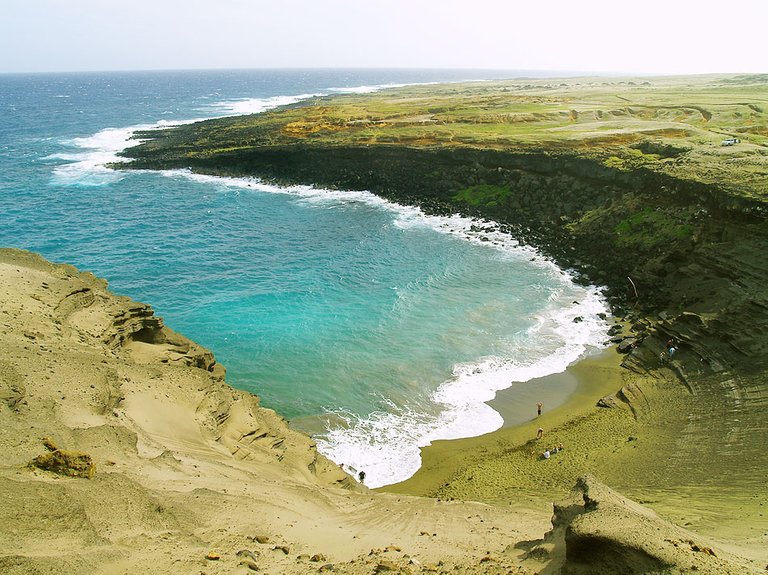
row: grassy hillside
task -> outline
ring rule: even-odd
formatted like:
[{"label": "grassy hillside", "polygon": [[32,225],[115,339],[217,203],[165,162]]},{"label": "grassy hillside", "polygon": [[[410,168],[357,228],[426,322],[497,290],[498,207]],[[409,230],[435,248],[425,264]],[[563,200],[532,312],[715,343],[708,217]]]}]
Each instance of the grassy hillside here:
[{"label": "grassy hillside", "polygon": [[[424,148],[482,148],[514,153],[542,152],[595,159],[609,168],[628,171],[640,168],[721,188],[736,195],[768,201],[768,75],[628,79],[586,78],[556,80],[525,80],[418,86],[388,90],[374,94],[325,97],[262,114],[215,120],[167,131],[140,134],[153,139],[128,155],[181,165],[235,152],[242,154],[265,147],[301,145],[342,147],[401,146]],[[721,145],[727,137],[741,140],[733,146]]]}]

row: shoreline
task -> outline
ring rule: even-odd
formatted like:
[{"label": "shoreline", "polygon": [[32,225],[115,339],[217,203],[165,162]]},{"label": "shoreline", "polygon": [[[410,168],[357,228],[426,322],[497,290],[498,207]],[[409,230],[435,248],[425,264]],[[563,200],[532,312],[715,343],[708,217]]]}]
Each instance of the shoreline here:
[{"label": "shoreline", "polygon": [[[672,370],[660,369],[639,374],[620,365],[628,357],[618,352],[614,345],[571,364],[565,372],[533,380],[537,386],[553,385],[552,394],[576,386],[559,403],[545,404],[542,415],[536,418],[536,394],[534,385],[511,388],[495,401],[508,418],[499,430],[473,438],[437,441],[422,450],[422,464],[418,472],[406,481],[375,490],[380,492],[431,497],[441,500],[478,501],[492,505],[510,505],[544,513],[552,510],[552,502],[567,498],[576,479],[587,472],[631,499],[646,505],[665,519],[710,538],[718,544],[735,547],[759,563],[768,561],[766,520],[763,511],[768,502],[768,492],[762,478],[737,476],[743,461],[723,461],[717,454],[703,466],[705,470],[697,475],[686,459],[676,460],[680,446],[690,441],[687,418],[680,415],[707,402],[689,391]],[[614,408],[598,407],[597,402],[603,398],[616,400],[620,390],[637,396],[628,406],[619,400]],[[725,488],[707,480],[732,468],[732,482]],[[565,449],[545,461],[541,457],[544,448],[562,443]],[[516,407],[510,404],[515,398],[528,400]],[[536,440],[537,428],[544,428],[543,438]],[[751,416],[759,425],[760,411]],[[766,457],[757,453],[753,458]]]},{"label": "shoreline", "polygon": [[[573,373],[569,366],[565,371],[534,378],[524,382],[516,382],[511,387],[498,391],[494,399],[486,403],[502,416],[504,423],[500,429],[520,426],[533,421],[537,421],[550,411],[559,407],[568,401],[569,397],[576,391],[579,385],[578,379]],[[538,402],[542,402],[542,416],[537,416],[536,411]],[[571,365],[581,362],[585,358],[581,358]]]},{"label": "shoreline", "polygon": [[[425,499],[365,489],[320,454],[309,437],[294,430],[274,411],[261,407],[257,396],[229,387],[211,352],[165,327],[150,306],[108,292],[106,282],[70,266],[53,264],[25,251],[4,250],[0,253],[0,289],[4,296],[2,341],[13,361],[0,384],[0,448],[5,463],[0,467],[0,492],[10,501],[0,523],[0,538],[9,542],[0,564],[10,575],[41,571],[111,573],[128,569],[155,575],[172,572],[242,573],[275,569],[288,575],[327,570],[354,575],[385,571],[414,571],[475,573],[508,572],[530,575],[580,562],[569,551],[597,537],[610,553],[589,560],[597,565],[640,549],[652,554],[653,561],[706,573],[761,572],[767,558],[760,531],[742,542],[736,530],[725,546],[655,516],[642,500],[639,505],[606,486],[617,484],[598,463],[620,448],[627,431],[645,441],[628,409],[603,409],[594,414],[593,398],[627,381],[611,348],[567,368],[579,386],[561,405],[544,412],[540,418],[474,439],[437,442],[435,448],[451,452],[456,470]],[[545,461],[536,456],[543,443],[564,442],[566,450]],[[553,519],[551,501],[565,495],[575,483],[581,502],[560,504]],[[719,510],[743,521],[729,498],[718,494]],[[541,443],[528,438],[539,423],[548,429]],[[622,572],[641,572],[630,555]],[[696,501],[698,493],[683,493],[683,506]],[[582,542],[557,535],[572,528]],[[682,386],[674,381],[669,397],[679,397]],[[590,473],[570,483],[586,462]],[[40,551],[40,540],[53,543],[53,551]],[[654,471],[641,456],[640,472]],[[564,505],[580,517],[563,518]],[[759,526],[755,512],[746,520]]]},{"label": "shoreline", "polygon": [[[477,437],[441,440],[421,449],[422,465],[414,476],[405,481],[379,488],[380,491],[415,495],[429,495],[444,486],[454,470],[470,465],[480,458],[476,454],[488,447],[496,447],[502,443],[506,444],[523,445],[533,442],[543,450],[549,435],[547,431],[560,427],[592,410],[600,398],[621,388],[621,356],[613,346],[586,356],[567,367],[565,371],[518,383],[498,393],[496,398],[488,403],[504,417],[504,425],[498,430]],[[550,399],[549,403],[544,402],[542,416],[536,416],[536,398]],[[542,439],[537,441],[536,436],[539,426],[545,429]],[[537,391],[538,386],[553,386],[546,390]],[[545,501],[550,502],[553,495],[547,495]]]},{"label": "shoreline", "polygon": [[[503,415],[505,422],[502,428],[492,433],[523,427],[553,425],[561,425],[576,413],[580,413],[596,404],[599,399],[618,390],[621,386],[621,362],[624,358],[613,345],[584,356],[568,366],[565,371],[533,379],[500,391],[495,399],[488,403]],[[543,404],[541,416],[536,416],[536,404],[539,400]],[[528,400],[526,404],[516,403],[522,400]],[[534,414],[526,419],[524,413]]]}]

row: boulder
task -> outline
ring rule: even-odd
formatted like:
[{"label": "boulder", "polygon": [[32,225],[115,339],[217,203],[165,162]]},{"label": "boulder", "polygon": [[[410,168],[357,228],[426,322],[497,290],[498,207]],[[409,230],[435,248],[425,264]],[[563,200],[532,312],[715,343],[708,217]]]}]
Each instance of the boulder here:
[{"label": "boulder", "polygon": [[608,408],[617,408],[620,406],[618,400],[614,394],[610,394],[601,398],[597,403],[597,407]]},{"label": "boulder", "polygon": [[618,345],[617,350],[621,353],[629,353],[638,343],[638,339],[631,337],[624,338]]},{"label": "boulder", "polygon": [[[652,573],[685,573],[692,572],[716,574],[742,571],[739,560],[703,542],[700,537],[659,517],[655,512],[623,496],[597,481],[594,477],[588,475],[578,479],[569,499],[554,506],[553,528],[536,548],[548,545],[559,551],[552,556],[560,556],[562,563],[555,572],[565,575],[610,574],[633,575]],[[530,551],[528,559],[536,559]]]},{"label": "boulder", "polygon": [[615,324],[608,329],[607,335],[612,336],[614,336],[621,333],[623,330],[622,326],[618,324]]},{"label": "boulder", "polygon": [[32,465],[38,468],[58,474],[73,477],[92,478],[95,473],[95,466],[90,455],[77,451],[56,449],[56,450],[43,454],[37,457],[32,461]]}]

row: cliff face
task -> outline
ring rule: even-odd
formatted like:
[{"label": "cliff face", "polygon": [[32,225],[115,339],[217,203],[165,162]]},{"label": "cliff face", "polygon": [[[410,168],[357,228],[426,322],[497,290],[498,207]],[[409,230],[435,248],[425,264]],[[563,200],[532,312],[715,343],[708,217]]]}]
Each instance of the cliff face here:
[{"label": "cliff face", "polygon": [[[298,485],[358,488],[356,482],[317,452],[310,438],[292,430],[273,411],[261,408],[257,396],[230,388],[223,381],[224,371],[209,351],[166,328],[149,306],[107,292],[106,282],[67,265],[53,265],[32,253],[0,249],[0,447],[0,570],[4,573],[72,573],[113,572],[103,566],[130,556],[125,550],[138,538],[155,538],[165,531],[177,545],[206,523],[187,519],[195,500],[179,501],[180,494],[187,491],[226,490],[254,484],[255,479],[292,482]],[[153,562],[161,566],[157,572],[169,572],[170,566],[157,557],[148,559],[141,572],[154,572]]]},{"label": "cliff face", "polygon": [[[333,464],[317,453],[309,437],[291,430],[282,418],[259,406],[259,397],[232,389],[224,383],[224,368],[216,363],[211,352],[165,327],[161,318],[155,316],[151,307],[108,292],[106,282],[68,266],[56,266],[23,251],[0,250],[4,293],[2,314],[6,364],[1,387],[9,418],[23,422],[36,422],[55,443],[96,453],[97,465],[105,465],[101,458],[139,457],[142,450],[171,455],[187,432],[208,449],[228,451],[238,460],[283,463],[286,473],[317,483],[353,485],[350,479]],[[107,446],[97,446],[96,436],[117,430],[136,438],[136,446],[123,453],[109,453]],[[27,435],[8,461],[19,464],[32,459],[31,455],[39,449],[40,438]],[[181,405],[194,414],[195,428],[175,430],[173,412]],[[149,427],[144,410],[169,409],[165,428]],[[103,358],[78,377],[78,356],[103,354]],[[56,390],[34,385],[37,379],[49,380],[60,368],[67,372]],[[79,434],[95,437],[83,444],[74,437]],[[17,282],[24,281],[25,293],[15,293]],[[60,414],[77,413],[76,422]],[[84,378],[90,383],[84,389],[77,386]]]},{"label": "cliff face", "polygon": [[[582,282],[606,286],[606,293],[618,316],[662,318],[659,339],[678,338],[697,349],[708,364],[731,365],[752,369],[762,362],[768,316],[764,290],[759,289],[768,278],[768,269],[759,255],[768,245],[767,210],[763,202],[734,194],[732,190],[679,179],[645,170],[621,171],[585,157],[559,153],[512,154],[499,151],[464,148],[439,149],[380,146],[349,148],[295,145],[257,148],[182,159],[161,148],[159,152],[139,149],[130,153],[138,158],[131,167],[185,167],[212,174],[259,177],[282,183],[301,183],[341,189],[366,189],[398,203],[421,206],[427,213],[461,213],[491,219],[522,242],[530,244],[565,268],[576,270]],[[656,322],[642,324],[641,340]],[[698,328],[691,332],[692,313],[697,316]],[[652,345],[656,357],[662,341]],[[745,334],[745,324],[755,326]]]},{"label": "cliff face", "polygon": [[[19,250],[0,250],[0,474],[0,571],[9,575],[37,573],[242,573],[266,571],[298,575],[321,570],[360,575],[376,572],[532,573],[547,570],[580,573],[606,566],[585,550],[597,544],[627,572],[646,572],[649,565],[685,571],[690,563],[703,573],[758,572],[753,563],[704,544],[691,534],[657,521],[648,527],[644,518],[623,512],[632,502],[606,500],[603,487],[593,482],[584,493],[584,509],[557,507],[553,533],[540,540],[549,523],[549,515],[517,508],[369,493],[317,452],[309,437],[290,430],[280,416],[259,406],[258,397],[231,388],[223,382],[224,372],[208,351],[166,328],[150,307],[107,292],[105,281]],[[655,539],[638,542],[633,525],[644,527]]]}]

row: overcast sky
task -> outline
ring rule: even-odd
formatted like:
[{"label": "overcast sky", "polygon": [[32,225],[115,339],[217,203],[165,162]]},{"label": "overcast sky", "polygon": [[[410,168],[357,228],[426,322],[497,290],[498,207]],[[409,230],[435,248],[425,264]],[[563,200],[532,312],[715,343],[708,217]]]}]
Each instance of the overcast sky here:
[{"label": "overcast sky", "polygon": [[0,72],[173,69],[311,67],[378,67],[463,68],[654,73],[768,72],[768,0],[633,0],[383,0],[2,0],[0,15]]}]

